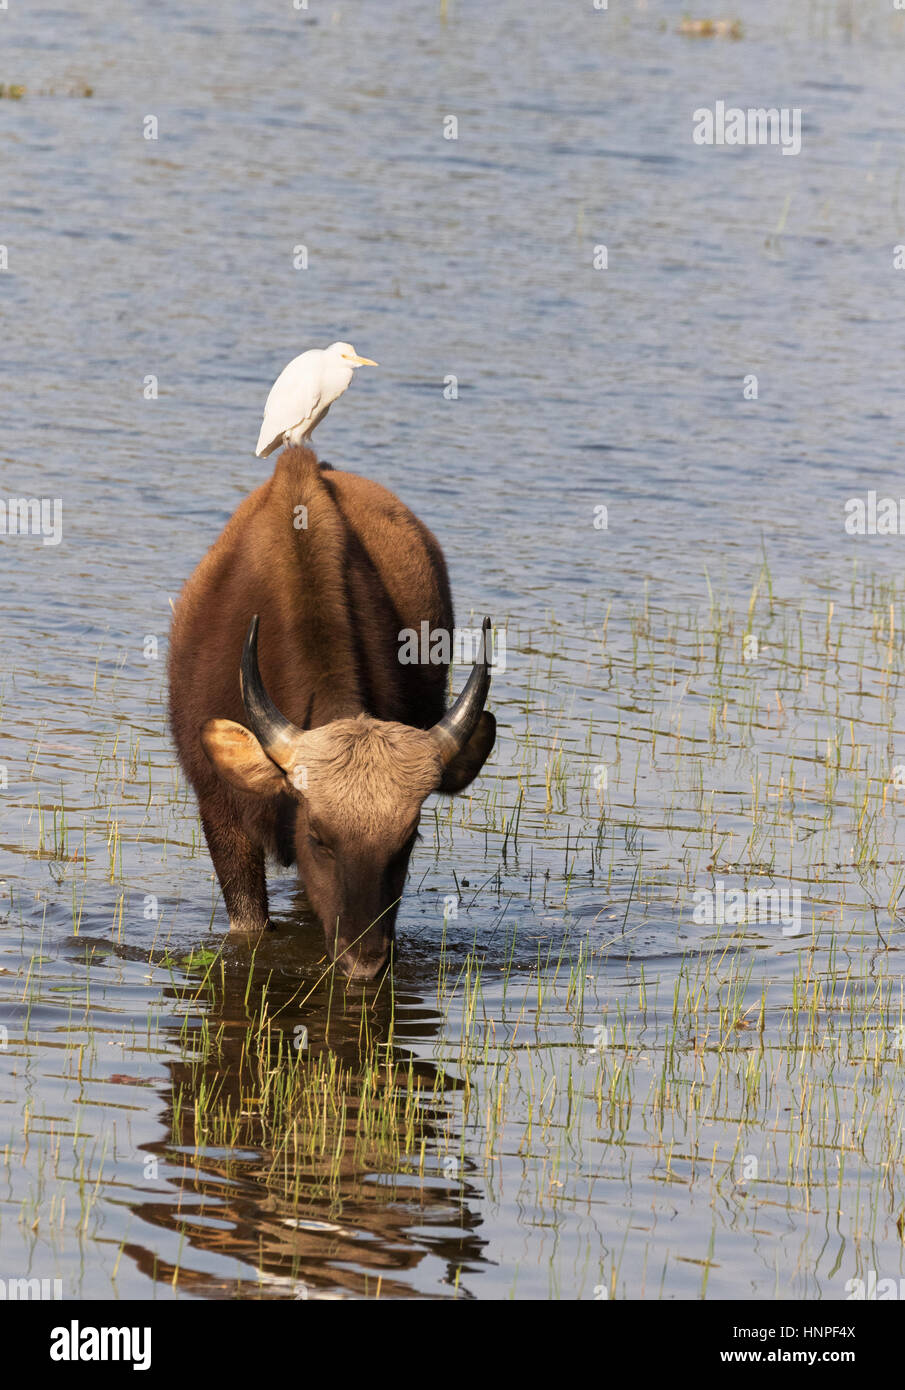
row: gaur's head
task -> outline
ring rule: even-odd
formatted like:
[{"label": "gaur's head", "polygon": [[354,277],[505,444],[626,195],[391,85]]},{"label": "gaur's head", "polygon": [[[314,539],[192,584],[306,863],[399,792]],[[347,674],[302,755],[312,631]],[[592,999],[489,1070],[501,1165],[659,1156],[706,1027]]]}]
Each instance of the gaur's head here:
[{"label": "gaur's head", "polygon": [[426,730],[362,716],[340,719],[306,732],[296,727],[275,707],[262,683],[257,656],[257,616],[251,622],[243,653],[240,679],[248,727],[223,719],[208,720],[201,732],[203,749],[222,777],[242,790],[270,797],[282,791],[297,800],[296,851],[299,874],[312,907],[323,924],[328,954],[342,973],[352,979],[373,979],[387,965],[393,941],[395,921],[424,799],[433,792],[455,793],[468,785],[482,767],[495,741],[495,719],[484,707],[489,687],[489,619],[485,619],[483,647],[461,694],[439,723]]}]

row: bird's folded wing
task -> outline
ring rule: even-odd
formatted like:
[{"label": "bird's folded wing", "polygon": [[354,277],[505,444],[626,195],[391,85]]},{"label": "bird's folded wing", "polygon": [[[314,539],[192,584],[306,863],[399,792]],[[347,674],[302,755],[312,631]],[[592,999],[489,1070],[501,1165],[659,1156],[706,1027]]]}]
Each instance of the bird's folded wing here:
[{"label": "bird's folded wing", "polygon": [[277,380],[268,396],[256,451],[260,456],[262,448],[279,441],[284,433],[312,416],[318,410],[321,394],[319,388],[309,380],[299,380],[298,375],[286,370]]}]

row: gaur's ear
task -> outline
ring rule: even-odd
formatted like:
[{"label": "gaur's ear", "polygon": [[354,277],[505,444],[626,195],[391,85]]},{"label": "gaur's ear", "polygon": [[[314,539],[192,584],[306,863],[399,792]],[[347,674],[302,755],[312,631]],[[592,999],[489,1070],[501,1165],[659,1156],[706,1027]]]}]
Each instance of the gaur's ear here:
[{"label": "gaur's ear", "polygon": [[287,788],[284,773],[266,754],[252,733],[240,724],[227,719],[210,719],[202,726],[200,738],[205,754],[218,773],[227,781],[241,790],[271,796]]},{"label": "gaur's ear", "polygon": [[469,785],[482,768],[494,745],[496,733],[496,722],[493,713],[484,710],[475,729],[467,743],[445,768],[438,790],[444,793],[452,794],[460,791]]}]

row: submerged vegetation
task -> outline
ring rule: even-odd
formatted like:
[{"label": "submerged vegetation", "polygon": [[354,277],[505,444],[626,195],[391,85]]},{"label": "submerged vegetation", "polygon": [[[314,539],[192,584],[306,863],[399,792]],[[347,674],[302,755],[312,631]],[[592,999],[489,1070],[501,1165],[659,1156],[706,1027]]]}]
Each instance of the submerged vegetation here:
[{"label": "submerged vegetation", "polygon": [[733,39],[739,39],[743,38],[744,29],[741,21],[724,19],[695,19],[687,17],[682,20],[677,32],[687,37],[727,37]]},{"label": "submerged vegetation", "polygon": [[[74,97],[89,98],[94,95],[94,87],[82,81],[67,83],[62,86],[43,87],[29,94],[44,97]],[[19,100],[30,93],[24,84],[14,83],[0,83],[0,99],[5,99]]]}]

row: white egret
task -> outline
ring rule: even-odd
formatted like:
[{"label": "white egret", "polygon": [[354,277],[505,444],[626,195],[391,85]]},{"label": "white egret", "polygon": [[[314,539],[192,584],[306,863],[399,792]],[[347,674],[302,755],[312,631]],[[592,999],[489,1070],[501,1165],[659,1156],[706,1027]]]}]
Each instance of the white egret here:
[{"label": "white egret", "polygon": [[346,391],[358,366],[378,364],[372,360],[358,355],[350,343],[336,342],[325,349],[312,349],[293,359],[279,375],[268,396],[256,450],[256,457],[266,457],[283,443],[298,444],[309,438],[316,425],[324,418],[333,402]]}]

